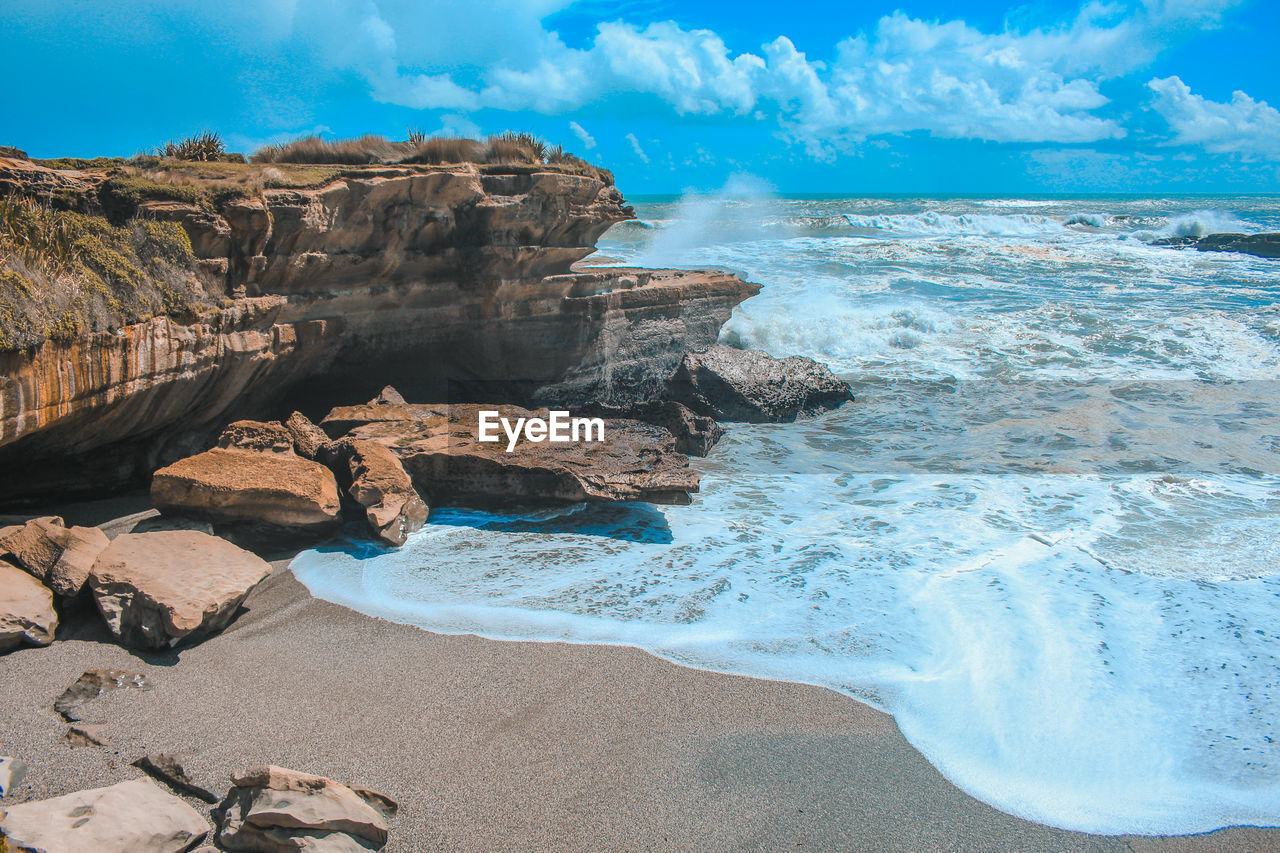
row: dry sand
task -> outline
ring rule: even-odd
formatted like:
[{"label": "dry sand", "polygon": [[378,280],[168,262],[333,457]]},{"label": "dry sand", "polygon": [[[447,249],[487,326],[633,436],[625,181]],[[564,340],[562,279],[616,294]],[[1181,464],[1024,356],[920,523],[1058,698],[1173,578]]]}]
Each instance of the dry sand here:
[{"label": "dry sand", "polygon": [[[633,648],[491,641],[471,636],[444,636],[375,619],[311,597],[280,561],[273,576],[249,597],[244,614],[224,633],[176,654],[136,656],[111,642],[93,620],[46,649],[24,649],[0,658],[0,754],[20,756],[30,765],[29,776],[8,802],[47,797],[135,777],[130,762],[146,753],[169,752],[182,756],[196,781],[222,795],[234,767],[268,762],[371,787],[400,800],[387,851],[470,850],[858,850],[873,851],[1280,850],[1280,832],[1238,828],[1184,839],[1109,838],[1069,833],[1010,817],[971,798],[946,781],[904,740],[891,717],[826,689],[685,669]],[[94,702],[106,720],[107,748],[70,748],[63,739],[67,726],[50,706],[84,669],[132,669],[146,674],[154,689],[113,693]]]}]

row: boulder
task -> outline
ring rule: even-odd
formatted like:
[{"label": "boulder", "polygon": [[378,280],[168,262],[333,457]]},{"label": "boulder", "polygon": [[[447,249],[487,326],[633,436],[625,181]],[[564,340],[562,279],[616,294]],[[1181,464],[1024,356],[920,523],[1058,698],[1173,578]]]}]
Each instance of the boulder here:
[{"label": "boulder", "polygon": [[0,559],[0,651],[5,651],[16,647],[25,641],[37,645],[48,645],[53,639],[58,624],[58,620],[51,591],[28,573]]},{"label": "boulder", "polygon": [[295,411],[290,416],[285,425],[291,435],[295,451],[300,455],[309,459],[316,459],[320,452],[329,442],[329,436],[302,413]]},{"label": "boulder", "polygon": [[381,848],[387,841],[389,819],[396,813],[397,803],[382,795],[359,787],[350,787],[326,778],[273,766],[260,766],[232,775],[232,788],[216,811],[221,828],[217,839],[228,849],[276,852],[297,850],[320,851],[357,851]]},{"label": "boulder", "polygon": [[0,529],[0,557],[8,559],[41,581],[45,581],[60,556],[67,542],[67,528],[60,517],[43,517],[30,520],[24,524]]},{"label": "boulder", "polygon": [[10,851],[38,851],[42,853],[179,853],[188,850],[209,833],[210,826],[206,819],[180,798],[162,789],[145,777],[107,787],[81,791],[63,796],[8,807],[0,819],[0,828]]},{"label": "boulder", "polygon": [[56,594],[69,598],[78,594],[85,585],[93,565],[99,555],[110,543],[109,537],[100,528],[75,526],[68,529],[66,546],[50,570],[46,582]]},{"label": "boulder", "polygon": [[270,566],[260,558],[223,539],[196,531],[160,531],[121,535],[111,542],[95,563],[89,581],[96,602],[111,631],[126,645],[142,648],[165,648],[185,639],[197,639],[222,629],[228,624],[249,592],[270,574]]},{"label": "boulder", "polygon": [[363,508],[370,531],[375,538],[393,546],[403,545],[408,535],[422,527],[428,516],[428,507],[419,496],[398,457],[386,446],[374,441],[359,439],[344,443],[348,448],[351,485],[347,494]]},{"label": "boulder", "polygon": [[279,422],[263,422],[248,420],[232,422],[220,435],[217,446],[224,449],[238,449],[262,452],[293,454],[294,450],[293,433]]},{"label": "boulder", "polygon": [[406,399],[392,386],[388,385],[383,387],[379,394],[369,401],[369,405],[373,406],[380,405],[406,405]]},{"label": "boulder", "polygon": [[25,777],[27,769],[26,764],[22,760],[7,756],[0,756],[0,797],[8,796]]},{"label": "boulder", "polygon": [[243,525],[273,528],[307,536],[324,536],[340,523],[340,505],[336,482],[330,470],[323,465],[291,453],[257,452],[238,449],[216,448],[176,462],[153,475],[151,490],[152,503],[165,515],[187,516],[211,521],[216,525]]},{"label": "boulder", "polygon": [[498,441],[479,441],[479,412],[493,411],[513,424],[520,418],[548,418],[548,409],[532,411],[509,405],[430,404],[338,407],[321,423],[326,432],[349,431],[349,440],[373,440],[397,455],[418,492],[432,505],[453,503],[478,506],[550,503],[641,501],[663,504],[688,504],[698,488],[699,476],[688,467],[688,458],[675,449],[675,440],[666,429],[632,420],[604,419],[604,440],[559,442],[520,440],[509,453],[505,436]]},{"label": "boulder", "polygon": [[720,420],[755,422],[783,422],[795,420],[801,413],[814,413],[837,407],[853,398],[849,387],[834,376],[826,366],[806,357],[799,356],[777,359],[765,353],[719,345],[701,352],[687,354],[669,381],[667,396],[700,414]]}]

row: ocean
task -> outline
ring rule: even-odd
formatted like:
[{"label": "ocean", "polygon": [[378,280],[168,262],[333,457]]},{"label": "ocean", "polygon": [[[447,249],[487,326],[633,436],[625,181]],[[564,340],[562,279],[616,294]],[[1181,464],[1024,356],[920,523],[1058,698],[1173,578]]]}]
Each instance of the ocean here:
[{"label": "ocean", "polygon": [[703,485],[691,506],[599,505],[509,513],[443,508],[397,552],[354,540],[299,554],[291,568],[313,594],[370,614],[431,629],[512,639],[631,644],[689,666],[827,686],[892,713],[907,739],[958,787],[1006,812],[1054,826],[1100,833],[1190,833],[1236,824],[1280,824],[1280,261],[1152,245],[1159,238],[1225,231],[1280,231],[1280,198],[1208,196],[954,197],[777,197],[739,185],[722,195],[641,199],[636,221],[615,226],[598,246],[600,263],[728,267],[765,288],[737,309],[722,333],[724,343],[821,360],[852,384],[857,401],[818,417],[780,425],[734,425],[708,458],[694,460]]}]

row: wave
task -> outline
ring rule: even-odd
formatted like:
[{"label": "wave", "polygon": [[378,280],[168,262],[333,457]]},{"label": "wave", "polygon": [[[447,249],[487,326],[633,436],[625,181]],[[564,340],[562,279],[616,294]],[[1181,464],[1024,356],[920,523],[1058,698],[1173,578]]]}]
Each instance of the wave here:
[{"label": "wave", "polygon": [[966,235],[989,236],[1039,236],[1063,232],[1063,223],[1055,217],[1033,214],[951,214],[928,212],[920,214],[899,214],[864,216],[843,215],[846,222],[854,229],[871,234],[885,234],[915,236],[957,236]]}]

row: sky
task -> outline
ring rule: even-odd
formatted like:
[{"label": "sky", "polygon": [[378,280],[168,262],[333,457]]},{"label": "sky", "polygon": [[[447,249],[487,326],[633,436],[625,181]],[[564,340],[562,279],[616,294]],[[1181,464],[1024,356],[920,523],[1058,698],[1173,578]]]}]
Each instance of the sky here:
[{"label": "sky", "polygon": [[1280,192],[1280,5],[1270,0],[1120,0],[944,3],[930,0],[765,3],[656,0],[467,0],[223,0],[219,2],[0,0],[0,79],[6,81],[0,140],[35,157],[133,155],[196,132],[214,129],[238,152],[314,133],[335,139],[372,132],[403,139],[409,130],[477,137],[507,129],[530,131],[613,171],[628,195],[713,190],[746,175],[781,193]]}]

